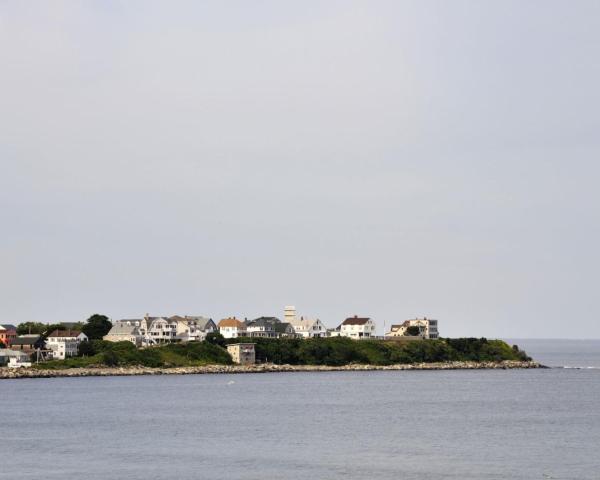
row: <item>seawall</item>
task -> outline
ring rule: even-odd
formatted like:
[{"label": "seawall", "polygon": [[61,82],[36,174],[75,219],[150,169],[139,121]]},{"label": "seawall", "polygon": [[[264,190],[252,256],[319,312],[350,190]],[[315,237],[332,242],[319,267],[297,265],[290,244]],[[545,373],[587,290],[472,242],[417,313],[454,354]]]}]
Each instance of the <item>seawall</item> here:
[{"label": "seawall", "polygon": [[417,370],[468,370],[491,369],[520,369],[543,368],[542,364],[532,361],[501,361],[499,362],[455,362],[433,363],[399,364],[386,366],[355,364],[340,366],[303,365],[286,365],[264,364],[244,366],[212,365],[185,367],[157,368],[143,367],[100,367],[78,368],[55,370],[45,370],[33,368],[0,368],[0,379],[70,377],[154,375],[222,374],[263,373],[292,372],[320,372],[343,371],[394,371]]}]

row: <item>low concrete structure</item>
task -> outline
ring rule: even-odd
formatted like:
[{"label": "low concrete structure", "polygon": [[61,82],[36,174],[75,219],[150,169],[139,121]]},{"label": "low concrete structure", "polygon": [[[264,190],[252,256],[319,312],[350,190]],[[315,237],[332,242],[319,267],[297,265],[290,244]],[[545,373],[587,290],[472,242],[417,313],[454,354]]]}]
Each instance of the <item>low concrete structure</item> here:
[{"label": "low concrete structure", "polygon": [[227,349],[232,358],[235,363],[242,365],[251,365],[255,363],[255,343],[238,343],[236,344],[231,344],[227,345]]}]

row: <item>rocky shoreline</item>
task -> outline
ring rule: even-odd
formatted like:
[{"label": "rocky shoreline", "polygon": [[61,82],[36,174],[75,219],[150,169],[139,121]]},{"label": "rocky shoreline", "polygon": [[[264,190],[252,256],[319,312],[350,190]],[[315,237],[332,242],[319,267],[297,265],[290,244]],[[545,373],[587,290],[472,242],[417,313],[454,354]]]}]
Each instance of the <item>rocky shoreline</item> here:
[{"label": "rocky shoreline", "polygon": [[487,369],[521,369],[544,368],[540,363],[532,361],[501,361],[499,362],[455,362],[433,363],[402,364],[382,366],[376,365],[364,365],[354,364],[343,366],[300,365],[286,365],[264,364],[244,366],[212,365],[189,367],[156,368],[144,367],[100,367],[78,368],[55,370],[45,370],[33,368],[22,368],[16,369],[0,368],[0,379],[70,377],[156,375],[222,374],[263,373],[292,372],[320,372],[343,371],[393,371],[416,370],[464,370]]}]

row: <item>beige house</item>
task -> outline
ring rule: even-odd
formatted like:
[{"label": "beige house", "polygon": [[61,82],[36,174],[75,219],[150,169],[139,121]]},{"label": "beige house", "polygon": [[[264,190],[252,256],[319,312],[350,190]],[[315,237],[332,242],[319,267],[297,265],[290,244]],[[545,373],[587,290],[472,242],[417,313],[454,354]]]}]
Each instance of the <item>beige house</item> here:
[{"label": "beige house", "polygon": [[426,339],[435,339],[439,338],[438,325],[438,321],[424,317],[423,319],[418,318],[407,320],[400,324],[391,325],[390,331],[385,334],[385,336],[390,338],[401,337],[418,337]]},{"label": "beige house", "polygon": [[127,320],[131,324],[124,323],[116,323],[111,329],[108,334],[103,337],[103,340],[113,342],[127,341],[132,343],[139,348],[143,343],[143,337],[140,331],[140,327],[134,323],[136,321]]},{"label": "beige house", "polygon": [[232,358],[235,363],[242,365],[250,365],[255,363],[255,344],[251,343],[239,343],[237,344],[231,344],[227,345],[227,349]]}]

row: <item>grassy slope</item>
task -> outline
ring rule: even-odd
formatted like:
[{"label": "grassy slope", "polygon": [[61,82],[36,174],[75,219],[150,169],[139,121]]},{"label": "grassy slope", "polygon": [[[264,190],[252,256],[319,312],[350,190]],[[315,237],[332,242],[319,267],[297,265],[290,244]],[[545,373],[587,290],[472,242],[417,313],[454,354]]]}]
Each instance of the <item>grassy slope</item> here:
[{"label": "grassy slope", "polygon": [[[352,363],[383,365],[428,362],[526,360],[530,359],[525,353],[499,340],[493,340],[469,338],[403,342],[374,340],[356,341],[346,338],[309,339],[255,339],[229,339],[229,343],[248,341],[256,344],[257,361],[281,364],[304,365],[344,365]],[[88,346],[88,355],[61,361],[53,361],[37,365],[37,368],[50,369],[84,367],[92,365],[121,366],[141,365],[151,367],[193,366],[211,364],[231,364],[231,359],[224,348],[205,342],[200,343],[172,344],[138,350],[129,342],[114,343],[95,341]]]},{"label": "grassy slope", "polygon": [[384,365],[428,362],[528,360],[527,355],[516,347],[512,347],[500,340],[493,340],[470,338],[432,340],[400,342],[396,341],[368,340],[358,341],[338,337],[334,338],[301,340],[297,339],[239,339],[235,341],[247,341],[256,343],[257,360],[283,364],[343,365],[353,363]]}]

